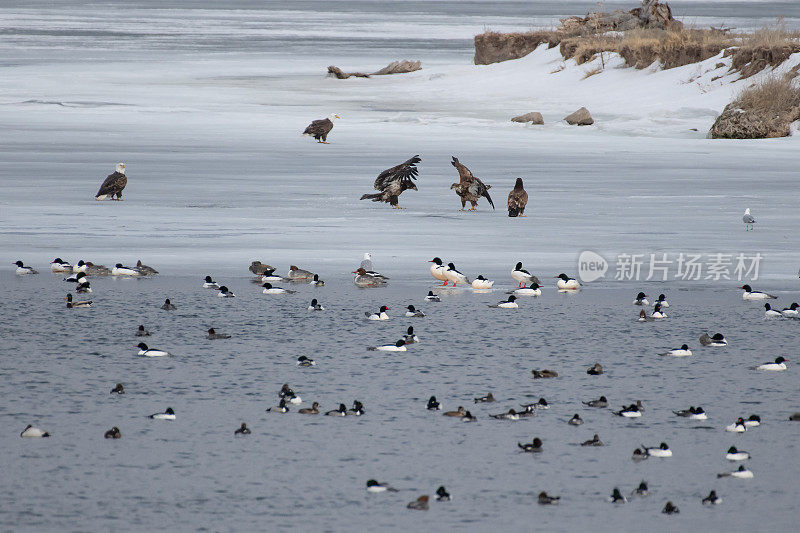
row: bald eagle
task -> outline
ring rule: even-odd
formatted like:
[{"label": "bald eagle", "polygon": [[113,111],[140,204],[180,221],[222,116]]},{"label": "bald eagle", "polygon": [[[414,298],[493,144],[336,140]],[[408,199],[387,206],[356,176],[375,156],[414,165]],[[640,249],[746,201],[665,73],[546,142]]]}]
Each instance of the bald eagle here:
[{"label": "bald eagle", "polygon": [[326,118],[312,121],[307,127],[303,133],[303,135],[312,136],[316,139],[318,143],[327,143],[327,137],[334,125],[333,120],[342,118],[336,114],[332,114]]},{"label": "bald eagle", "polygon": [[469,169],[465,165],[461,164],[457,158],[453,155],[452,160],[452,164],[458,171],[460,178],[460,182],[451,184],[451,189],[455,189],[456,193],[460,196],[462,205],[462,212],[468,200],[471,204],[470,212],[476,209],[479,197],[485,197],[494,208],[493,202],[488,192],[492,185],[485,185],[479,178],[475,177]]},{"label": "bald eagle", "polygon": [[121,200],[123,190],[127,183],[127,178],[125,174],[126,165],[123,163],[118,163],[116,166],[115,172],[107,177],[102,184],[95,197],[98,201],[110,198],[113,200]]},{"label": "bald eagle", "polygon": [[416,166],[421,160],[418,154],[404,162],[396,166],[381,172],[374,182],[374,189],[382,192],[375,194],[364,194],[359,200],[369,199],[375,202],[383,202],[391,204],[394,208],[401,209],[398,204],[398,199],[401,193],[407,189],[418,190],[412,180],[416,180],[418,173]]},{"label": "bald eagle", "polygon": [[522,178],[516,178],[516,182],[513,190],[508,194],[508,212],[510,217],[524,216],[524,212],[528,199],[528,195],[523,186],[523,182]]}]

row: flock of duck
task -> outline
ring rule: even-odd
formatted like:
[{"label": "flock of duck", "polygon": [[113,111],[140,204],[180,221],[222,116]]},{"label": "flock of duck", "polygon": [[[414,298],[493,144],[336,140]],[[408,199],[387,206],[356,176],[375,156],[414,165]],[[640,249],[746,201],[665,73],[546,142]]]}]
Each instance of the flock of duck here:
[{"label": "flock of duck", "polygon": [[[73,265],[57,257],[49,264],[52,273],[67,274],[63,281],[76,284],[75,293],[92,293],[89,278],[96,276],[121,276],[134,277],[154,275],[159,272],[139,261],[134,268],[118,263],[112,268],[81,261]],[[255,261],[248,268],[267,295],[293,294],[297,292],[272,283],[303,283],[318,287],[326,285],[319,275],[292,265],[285,277],[277,275],[274,267]],[[471,280],[451,263],[445,264],[438,256],[429,261],[431,276],[446,286],[471,286],[475,292],[490,292],[495,282],[480,275]],[[517,284],[506,299],[489,306],[498,309],[519,309],[518,297],[541,296],[542,290],[539,278],[523,268],[519,261],[509,274]],[[384,287],[390,278],[373,270],[371,254],[366,253],[358,269],[352,271],[354,284],[361,288]],[[544,397],[536,401],[508,411],[489,415],[492,419],[513,421],[533,417],[551,407]],[[298,409],[299,415],[363,416],[366,412],[363,402],[354,400],[350,409],[342,402],[335,410],[321,411],[319,402],[313,402],[311,407]],[[631,456],[633,461],[671,458],[673,452],[665,441],[657,445],[636,447]],[[405,352],[408,345],[421,342],[410,325],[403,336],[395,342],[367,347],[368,351]],[[278,404],[266,410],[272,413],[288,413],[292,405],[300,405],[303,401],[286,382],[278,393]],[[638,320],[644,322],[668,318],[665,309],[670,307],[664,293],[654,300],[652,312],[640,311]],[[726,432],[742,433],[761,426],[761,418],[756,414],[740,418],[724,428]],[[627,418],[641,418],[646,409],[640,399],[612,412],[616,416]],[[780,311],[774,310],[766,303],[766,318],[798,319],[798,303],[794,303]],[[675,416],[694,421],[707,420],[708,416],[701,405],[673,411]],[[777,297],[746,284],[741,287],[743,301],[773,300]],[[556,276],[555,288],[559,291],[578,292],[582,287],[580,282],[562,273]],[[750,368],[762,372],[787,371],[787,357],[781,356],[774,360]],[[219,298],[235,298],[233,292],[207,275],[200,287],[217,291]],[[442,412],[444,416],[454,418],[466,423],[475,422],[478,418],[462,405],[455,410]],[[704,334],[698,339],[704,347],[724,347],[728,344],[723,334]],[[516,443],[522,453],[542,453],[546,450],[542,439],[536,436],[530,443]],[[743,464],[736,469],[718,474],[719,478],[749,479],[755,475]],[[170,357],[169,351],[149,347],[140,341],[138,355],[145,357]],[[365,312],[365,321],[390,321],[389,308],[384,305],[374,312]],[[371,479],[365,484],[369,493],[397,492],[391,485]],[[751,458],[748,452],[731,446],[724,456],[730,462],[742,462]],[[19,436],[26,438],[41,438],[51,436],[48,431],[28,425]],[[685,357],[694,355],[688,344],[663,352],[660,356]],[[604,395],[581,403],[591,409],[608,409],[611,405]],[[430,497],[423,495],[406,506],[413,510],[428,510]],[[173,421],[177,419],[174,410],[169,406],[165,411],[150,415],[150,419]],[[92,300],[76,301],[69,292],[66,307],[70,309],[92,307]],[[534,379],[557,378],[558,372],[547,369],[535,369],[531,371]],[[561,498],[542,491],[538,496],[538,503],[544,505],[557,504]],[[616,486],[607,500],[616,504],[624,504],[629,500]],[[33,268],[17,260],[15,273],[21,276],[39,273]],[[408,318],[425,318],[425,313],[411,304],[406,306],[404,316]],[[649,493],[648,484],[643,480],[631,493],[631,497],[646,497]],[[717,505],[723,500],[712,490],[700,503],[704,505]],[[440,411],[444,408],[435,396],[430,396],[425,407],[429,411]],[[579,445],[588,447],[605,446],[597,433]],[[632,302],[634,306],[650,306],[648,296],[640,291]],[[211,327],[205,337],[210,340],[229,339],[230,335],[217,332]],[[443,485],[435,493],[435,501],[450,501],[451,497]],[[476,405],[496,402],[492,392],[473,399]],[[295,364],[301,367],[315,366],[317,362],[306,356],[300,356]],[[123,435],[117,426],[105,431],[104,438],[119,439]],[[234,432],[235,437],[252,434],[250,428],[243,422]],[[312,312],[326,311],[315,297],[306,308]],[[661,511],[666,514],[679,513],[679,508],[669,500]],[[596,363],[585,371],[590,375],[601,375],[604,371],[602,365]],[[431,290],[422,298],[429,303],[441,302],[440,298]],[[576,427],[585,423],[577,412],[567,423]],[[160,309],[170,311],[178,308],[167,298]],[[143,324],[135,332],[136,337],[151,336]],[[118,383],[110,392],[114,394],[125,394],[124,384]],[[800,421],[800,413],[794,413],[789,420]]]}]

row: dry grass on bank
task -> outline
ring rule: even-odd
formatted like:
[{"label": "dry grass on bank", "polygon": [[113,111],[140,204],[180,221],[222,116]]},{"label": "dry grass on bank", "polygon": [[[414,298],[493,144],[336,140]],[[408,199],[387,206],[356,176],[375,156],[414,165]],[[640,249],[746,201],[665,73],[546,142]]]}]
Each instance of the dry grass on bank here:
[{"label": "dry grass on bank", "polygon": [[741,91],[733,101],[733,105],[746,111],[751,111],[766,115],[774,115],[791,112],[800,106],[800,89],[794,84],[789,76],[769,76],[756,84]]}]

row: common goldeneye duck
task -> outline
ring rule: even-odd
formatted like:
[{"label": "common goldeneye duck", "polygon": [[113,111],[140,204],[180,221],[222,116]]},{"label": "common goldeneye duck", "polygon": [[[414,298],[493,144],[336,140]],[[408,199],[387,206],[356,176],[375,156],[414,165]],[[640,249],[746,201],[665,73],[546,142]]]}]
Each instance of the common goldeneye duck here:
[{"label": "common goldeneye duck", "polygon": [[281,282],[286,280],[282,277],[277,275],[271,274],[266,274],[262,276],[261,277],[260,281],[262,282],[260,283],[275,282]]},{"label": "common goldeneye duck", "polygon": [[148,330],[147,331],[143,325],[139,325],[136,334],[137,337],[150,336],[150,332]]},{"label": "common goldeneye duck", "polygon": [[639,292],[633,302],[634,305],[649,305],[649,301],[647,299],[647,295],[643,292]]},{"label": "common goldeneye duck", "polygon": [[726,432],[732,432],[740,433],[746,431],[746,427],[744,423],[744,419],[740,417],[736,421],[735,423],[726,426]]},{"label": "common goldeneye duck", "polygon": [[110,392],[110,394],[124,394],[125,392],[124,388],[122,383],[117,383],[115,387]]},{"label": "common goldeneye duck", "polygon": [[407,310],[405,314],[406,317],[417,317],[421,318],[426,316],[422,311],[418,310],[417,311],[413,305],[410,305],[406,308]]},{"label": "common goldeneye duck", "polygon": [[311,408],[303,408],[298,410],[299,415],[300,414],[319,414],[319,403],[317,402],[313,402]]},{"label": "common goldeneye duck", "polygon": [[81,272],[62,279],[63,281],[71,283],[75,283],[79,284],[87,281],[87,277],[85,273]]},{"label": "common goldeneye duck", "polygon": [[767,304],[764,304],[765,312],[765,317],[768,318],[782,318],[783,314],[779,311],[772,309],[769,303],[765,303]]},{"label": "common goldeneye duck", "polygon": [[367,347],[367,351],[373,351],[396,352],[403,352],[407,351],[405,340],[401,339],[394,344],[390,344],[378,346],[373,346]]},{"label": "common goldeneye duck", "polygon": [[636,462],[640,461],[645,460],[649,457],[645,450],[639,449],[641,448],[636,448],[633,452],[632,456],[632,460]]},{"label": "common goldeneye duck", "polygon": [[164,303],[161,307],[162,310],[175,310],[178,308],[173,304],[172,304],[170,299],[168,298],[166,299],[165,299]]},{"label": "common goldeneye duck", "polygon": [[523,410],[517,413],[520,418],[534,417],[536,415],[535,410],[534,404],[529,404],[531,405],[522,406]]},{"label": "common goldeneye duck", "polygon": [[155,349],[151,349],[144,343],[142,342],[136,345],[139,349],[138,355],[148,357],[156,357],[169,356],[170,354],[166,351]]},{"label": "common goldeneye duck", "polygon": [[489,305],[490,308],[496,308],[515,309],[519,307],[515,300],[517,299],[512,293],[507,300],[501,301],[496,304]]},{"label": "common goldeneye duck", "polygon": [[748,419],[744,421],[745,426],[748,427],[756,427],[760,426],[761,420],[759,416],[757,415],[751,415]]},{"label": "common goldeneye duck", "polygon": [[741,479],[748,479],[753,478],[753,473],[749,470],[742,464],[736,471],[724,473],[717,474],[717,478],[728,477],[733,477]]},{"label": "common goldeneye duck", "polygon": [[543,448],[543,443],[540,438],[536,437],[532,441],[531,443],[518,443],[518,447],[525,452],[532,453],[537,453],[542,452]]},{"label": "common goldeneye duck", "polygon": [[398,490],[386,483],[381,483],[374,479],[371,479],[366,482],[366,490],[371,493],[392,492],[398,492]]},{"label": "common goldeneye duck", "polygon": [[535,369],[531,371],[534,379],[553,378],[558,377],[558,372],[546,369],[542,370],[537,370]]},{"label": "common goldeneye duck", "polygon": [[656,304],[660,304],[662,308],[666,308],[670,307],[668,302],[667,302],[665,294],[661,293],[658,297],[654,302],[654,306]]},{"label": "common goldeneye duck", "polygon": [[436,499],[437,501],[446,502],[451,501],[451,496],[446,490],[444,486],[440,486],[436,491]]},{"label": "common goldeneye duck", "polygon": [[307,309],[311,311],[322,311],[326,309],[322,306],[322,305],[318,303],[317,299],[312,299],[310,304]]},{"label": "common goldeneye duck", "polygon": [[486,403],[495,402],[495,398],[491,392],[490,391],[487,395],[480,397],[474,398],[474,403]]},{"label": "common goldeneye duck", "polygon": [[490,414],[491,418],[503,420],[519,420],[520,416],[514,409],[509,409],[509,411],[505,413],[495,414],[491,415]]},{"label": "common goldeneye duck", "polygon": [[792,303],[789,308],[784,308],[781,312],[783,316],[789,318],[798,317],[799,314],[798,309],[799,306],[798,303]]},{"label": "common goldeneye duck", "polygon": [[203,288],[210,289],[219,289],[220,287],[218,283],[214,281],[213,280],[211,276],[206,276],[204,281]]},{"label": "common goldeneye duck", "polygon": [[289,412],[289,409],[286,403],[286,399],[281,399],[278,406],[274,406],[267,409],[266,411],[269,412],[285,413]]},{"label": "common goldeneye duck", "polygon": [[661,304],[657,303],[654,307],[653,313],[651,314],[652,318],[657,319],[667,318],[667,314],[662,310],[662,308]]},{"label": "common goldeneye duck", "polygon": [[648,315],[647,315],[645,311],[641,310],[640,312],[637,320],[640,322],[645,322],[652,321],[655,319]]},{"label": "common goldeneye duck", "polygon": [[456,269],[455,265],[451,262],[452,263],[448,263],[448,267],[444,273],[447,280],[452,282],[455,288],[459,282],[464,283],[470,283],[470,282],[466,275],[465,275]]},{"label": "common goldeneye duck", "polygon": [[595,364],[588,368],[586,372],[587,374],[592,375],[600,375],[604,373],[603,368],[599,363],[595,363]]},{"label": "common goldeneye duck", "polygon": [[716,505],[722,503],[722,498],[718,497],[715,491],[712,489],[707,497],[703,498],[702,503],[704,505]]},{"label": "common goldeneye duck", "polygon": [[552,496],[548,495],[546,491],[541,491],[538,496],[538,503],[542,505],[551,505],[558,504],[560,497],[558,496]]},{"label": "common goldeneye duck", "polygon": [[644,497],[649,496],[649,488],[646,482],[642,480],[639,485],[632,493],[633,496]]},{"label": "common goldeneye duck", "polygon": [[389,320],[389,316],[386,312],[389,308],[386,306],[381,306],[380,310],[376,313],[373,313],[365,312],[366,320],[381,321]]},{"label": "common goldeneye duck", "polygon": [[648,456],[663,458],[667,458],[672,456],[672,451],[664,441],[657,447],[647,447],[642,445],[646,452]]},{"label": "common goldeneye duck", "polygon": [[538,401],[533,404],[530,404],[536,409],[542,409],[546,410],[550,408],[549,404],[545,398],[541,397]]},{"label": "common goldeneye duck", "polygon": [[414,332],[413,326],[409,326],[407,330],[407,334],[406,335],[405,334],[403,339],[407,345],[408,344],[418,343],[420,342],[418,337],[417,336]]},{"label": "common goldeneye duck", "polygon": [[685,410],[673,411],[674,414],[678,416],[688,418],[694,420],[707,420],[707,415],[702,407],[698,407],[690,406],[690,408]]},{"label": "common goldeneye duck", "polygon": [[352,409],[347,411],[347,415],[352,416],[360,416],[366,413],[363,404],[359,401],[355,399]]},{"label": "common goldeneye duck", "polygon": [[327,416],[342,416],[342,417],[347,415],[347,409],[345,405],[346,404],[340,404],[338,409],[334,410],[328,411],[324,414]]},{"label": "common goldeneye duck", "polygon": [[425,407],[429,410],[436,411],[441,410],[441,406],[440,402],[438,402],[435,396],[431,396],[428,401],[427,403],[427,407]]},{"label": "common goldeneye duck", "polygon": [[748,452],[739,450],[734,446],[732,446],[727,450],[725,458],[730,461],[741,461],[746,460],[750,458],[750,454]]},{"label": "common goldeneye duck", "polygon": [[625,407],[619,411],[614,412],[615,415],[628,418],[636,418],[641,417],[641,412],[637,405],[632,405]]},{"label": "common goldeneye duck", "polygon": [[319,278],[318,274],[314,274],[312,281],[308,284],[318,287],[324,286],[325,282]]},{"label": "common goldeneye duck", "polygon": [[511,272],[511,278],[518,282],[518,288],[522,288],[524,285],[528,285],[532,283],[539,283],[539,279],[523,268],[522,262],[518,262],[515,267]]},{"label": "common goldeneye duck", "polygon": [[479,275],[476,279],[472,281],[472,285],[473,289],[484,290],[491,289],[494,283],[495,282],[487,279],[482,275]]},{"label": "common goldeneye duck", "polygon": [[427,511],[429,508],[429,495],[422,495],[418,499],[411,502],[407,505],[407,508],[413,510],[420,510]]},{"label": "common goldeneye duck", "polygon": [[263,289],[262,292],[265,294],[293,294],[297,291],[285,289],[278,287],[274,287],[269,283],[265,283],[262,285]]},{"label": "common goldeneye duck", "polygon": [[587,440],[581,443],[581,446],[604,446],[603,442],[600,439],[598,434],[594,434],[593,438],[589,440]]},{"label": "common goldeneye duck", "polygon": [[17,261],[13,264],[17,266],[15,273],[18,275],[23,275],[38,274],[38,271],[31,267],[25,266],[22,261]]},{"label": "common goldeneye duck", "polygon": [[170,420],[172,421],[176,419],[176,416],[173,409],[170,407],[168,407],[165,412],[153,414],[149,416],[149,418],[159,420]]},{"label": "common goldeneye duck", "polygon": [[765,363],[755,367],[756,370],[767,371],[783,371],[787,369],[785,362],[787,361],[783,356],[776,358],[774,362],[770,363]]},{"label": "common goldeneye duck", "polygon": [[233,433],[236,435],[247,435],[251,434],[251,430],[245,425],[247,424],[243,422],[239,428]]},{"label": "common goldeneye duck", "polygon": [[76,290],[77,293],[92,293],[92,288],[91,290],[90,282],[86,281],[77,285]]},{"label": "common goldeneye duck", "polygon": [[745,300],[754,300],[773,299],[777,299],[777,297],[767,293],[760,291],[754,291],[748,283],[740,287],[744,292],[742,294],[742,298]]},{"label": "common goldeneye duck", "polygon": [[455,411],[448,411],[443,413],[444,416],[453,417],[463,417],[467,412],[463,406],[459,406],[457,410]]},{"label": "common goldeneye duck", "polygon": [[601,396],[600,398],[586,402],[581,402],[585,405],[595,408],[604,408],[608,407],[608,402],[605,396]]},{"label": "common goldeneye duck", "polygon": [[75,308],[87,308],[92,306],[93,301],[90,300],[86,301],[74,301],[71,293],[69,293],[65,299],[67,302],[66,307],[70,309]]},{"label": "common goldeneye duck", "polygon": [[206,338],[210,340],[224,339],[228,339],[232,337],[228,334],[217,333],[214,328],[208,328]]},{"label": "common goldeneye duck", "polygon": [[699,339],[700,343],[704,346],[719,347],[727,346],[727,341],[722,333],[717,333],[710,337],[706,332]]},{"label": "common goldeneye duck", "polygon": [[568,424],[575,426],[582,425],[584,422],[579,415],[579,414],[576,413],[568,422]]},{"label": "common goldeneye duck", "polygon": [[72,272],[72,266],[69,262],[64,261],[60,258],[55,258],[51,263],[51,272]]},{"label": "common goldeneye duck", "polygon": [[668,501],[662,511],[663,514],[677,514],[680,512],[678,507],[674,505],[671,501]]},{"label": "common goldeneye duck", "polygon": [[113,427],[109,430],[104,433],[104,438],[107,439],[120,439],[122,435],[118,427],[114,426],[116,427]]},{"label": "common goldeneye duck", "polygon": [[441,300],[439,296],[434,294],[431,290],[425,298],[426,301],[433,302],[441,302]]},{"label": "common goldeneye duck", "polygon": [[27,425],[25,429],[20,433],[20,437],[27,438],[43,438],[50,437],[49,432],[36,428],[31,425]]},{"label": "common goldeneye duck", "polygon": [[117,276],[140,276],[141,272],[134,268],[125,266],[121,263],[117,263],[111,270],[112,275]]},{"label": "common goldeneye duck", "polygon": [[229,287],[222,285],[218,290],[217,296],[223,298],[231,298],[236,297],[234,293],[227,288]]},{"label": "common goldeneye duck", "polygon": [[473,416],[469,410],[465,414],[460,420],[464,422],[473,422],[477,420],[477,417]]},{"label": "common goldeneye duck", "polygon": [[307,270],[301,269],[294,265],[291,265],[287,275],[287,278],[291,281],[305,281],[313,279],[313,273]]},{"label": "common goldeneye duck", "polygon": [[507,294],[523,295],[528,296],[541,296],[542,292],[539,284],[535,282],[532,282],[529,287],[525,287],[519,288],[513,291],[508,291]]},{"label": "common goldeneye duck", "polygon": [[621,493],[619,489],[615,487],[612,492],[612,495],[610,496],[608,501],[613,503],[622,504],[627,503],[626,497]]},{"label": "common goldeneye duck", "polygon": [[311,359],[304,355],[303,355],[298,358],[296,363],[298,367],[299,366],[304,367],[308,367],[315,366],[316,362],[312,359]]},{"label": "common goldeneye duck", "polygon": [[680,348],[672,349],[666,352],[661,353],[658,355],[663,356],[684,357],[692,355],[692,351],[689,348],[687,344],[683,344]]},{"label": "common goldeneye duck", "polygon": [[580,284],[577,280],[573,278],[569,278],[566,274],[562,273],[555,277],[559,280],[557,283],[557,288],[560,290],[576,290],[580,288]]},{"label": "common goldeneye duck", "polygon": [[287,383],[284,383],[279,393],[279,398],[290,400],[288,401],[293,404],[299,404],[303,402],[300,397],[296,395],[294,391],[289,387]]}]

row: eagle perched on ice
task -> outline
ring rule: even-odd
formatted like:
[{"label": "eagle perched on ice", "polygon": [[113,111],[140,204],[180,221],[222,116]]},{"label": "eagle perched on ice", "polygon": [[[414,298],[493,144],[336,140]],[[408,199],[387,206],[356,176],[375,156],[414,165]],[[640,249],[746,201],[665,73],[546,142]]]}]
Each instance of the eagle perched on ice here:
[{"label": "eagle perched on ice", "polygon": [[126,165],[123,163],[118,163],[115,168],[115,172],[107,177],[102,184],[95,197],[98,201],[110,198],[113,200],[121,200],[123,190],[127,183],[127,178],[125,174]]},{"label": "eagle perched on ice", "polygon": [[312,136],[316,139],[318,143],[327,143],[327,137],[334,125],[333,120],[342,118],[336,114],[332,114],[324,119],[313,120],[306,128],[303,133],[304,136]]},{"label": "eagle perched on ice", "polygon": [[511,217],[524,216],[524,212],[528,199],[528,195],[523,186],[523,182],[522,178],[516,178],[516,182],[513,190],[508,194],[508,216]]},{"label": "eagle perched on ice", "polygon": [[458,171],[460,179],[460,183],[453,183],[450,188],[454,189],[461,199],[462,206],[461,210],[463,211],[468,200],[471,204],[470,212],[476,209],[479,197],[485,197],[494,208],[493,202],[488,192],[492,185],[485,185],[479,178],[475,177],[469,169],[465,165],[461,164],[457,158],[453,155],[452,160],[452,164]]},{"label": "eagle perched on ice", "polygon": [[375,202],[383,202],[391,204],[394,208],[401,209],[398,204],[399,197],[402,192],[408,189],[417,190],[416,186],[412,180],[416,180],[418,173],[417,163],[421,161],[419,155],[416,155],[406,161],[396,166],[383,171],[379,175],[375,180],[374,185],[374,189],[382,192],[374,194],[364,194],[359,200],[369,199]]}]

